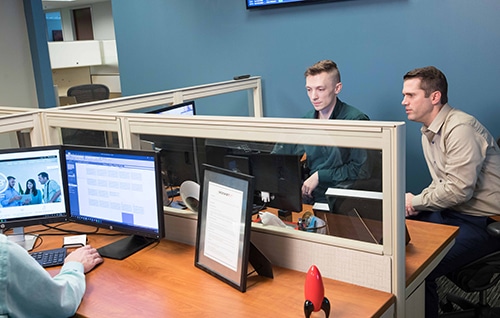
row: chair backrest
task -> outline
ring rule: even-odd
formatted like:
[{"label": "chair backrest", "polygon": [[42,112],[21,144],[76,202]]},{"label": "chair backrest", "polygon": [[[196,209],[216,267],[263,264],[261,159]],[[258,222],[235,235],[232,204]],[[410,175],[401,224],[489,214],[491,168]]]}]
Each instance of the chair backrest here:
[{"label": "chair backrest", "polygon": [[109,99],[109,88],[102,84],[85,84],[81,85],[70,87],[67,92],[67,96],[75,96],[77,103],[82,103],[100,100]]}]

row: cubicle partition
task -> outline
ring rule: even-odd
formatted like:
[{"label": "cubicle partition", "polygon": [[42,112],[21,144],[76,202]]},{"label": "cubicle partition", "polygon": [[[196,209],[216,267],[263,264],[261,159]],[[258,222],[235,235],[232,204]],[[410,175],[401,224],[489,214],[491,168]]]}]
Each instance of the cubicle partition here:
[{"label": "cubicle partition", "polygon": [[[55,109],[26,112],[0,117],[0,131],[29,131],[32,145],[47,145],[64,143],[61,132],[65,129],[88,129],[114,135],[117,140],[115,147],[136,149],[141,147],[143,136],[185,137],[206,145],[207,140],[225,142],[230,141],[272,144],[300,144],[324,147],[339,147],[374,150],[381,153],[382,164],[381,185],[383,242],[377,244],[340,237],[253,223],[251,240],[271,261],[274,265],[305,272],[314,264],[319,268],[322,276],[396,294],[397,300],[397,316],[404,317],[406,301],[412,291],[407,290],[405,274],[405,230],[404,207],[405,171],[405,124],[401,122],[353,121],[321,121],[308,119],[262,118],[260,94],[260,78],[251,78],[246,80],[225,82],[212,85],[206,85],[169,92],[68,106]],[[254,117],[196,116],[189,117],[134,113],[127,111],[168,103],[176,103],[205,96],[228,93],[235,90],[248,90]],[[196,237],[197,214],[165,206],[166,238],[172,240],[194,245]]]},{"label": "cubicle partition", "polygon": [[39,109],[27,108],[0,107],[0,133],[1,143],[0,148],[27,147],[45,145],[45,139],[43,135],[43,130],[41,126],[40,115],[41,117]]},{"label": "cubicle partition", "polygon": [[[180,116],[169,117],[144,114],[101,112],[84,112],[73,110],[66,111],[46,111],[41,115],[47,144],[61,143],[57,131],[61,128],[75,128],[83,122],[86,126],[118,132],[121,148],[141,148],[141,135],[168,136],[179,136],[197,139],[227,140],[229,135],[232,141],[311,144],[319,146],[351,147],[380,150],[382,155],[383,244],[375,244],[338,237],[257,224],[253,224],[252,240],[275,265],[306,272],[313,263],[320,269],[323,276],[396,294],[398,298],[398,310],[403,310],[405,298],[405,267],[404,182],[404,156],[405,124],[400,122],[339,121],[321,121],[305,119],[262,118],[240,117],[203,116],[184,117]],[[168,239],[194,245],[196,235],[197,213],[165,207],[166,235]]]},{"label": "cubicle partition", "polygon": [[78,110],[87,111],[126,112],[150,107],[159,105],[176,104],[186,101],[242,91],[248,91],[248,108],[249,116],[259,117],[263,117],[261,85],[261,78],[257,76],[243,79],[220,82],[195,86],[181,88],[146,94],[123,97],[101,101],[78,104],[61,107],[59,108],[63,110]]}]

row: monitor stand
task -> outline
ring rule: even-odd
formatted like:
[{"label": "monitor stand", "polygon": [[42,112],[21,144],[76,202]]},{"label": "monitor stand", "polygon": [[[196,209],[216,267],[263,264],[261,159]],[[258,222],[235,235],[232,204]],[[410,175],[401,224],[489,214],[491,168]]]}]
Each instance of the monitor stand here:
[{"label": "monitor stand", "polygon": [[32,250],[36,241],[38,237],[38,236],[30,234],[25,234],[24,231],[24,227],[14,227],[13,229],[12,227],[13,233],[7,236],[9,240],[15,243],[16,243],[28,251]]},{"label": "monitor stand", "polygon": [[107,245],[98,249],[98,251],[102,257],[104,257],[121,260],[131,255],[147,246],[156,241],[156,239],[135,235],[131,235],[120,240]]}]

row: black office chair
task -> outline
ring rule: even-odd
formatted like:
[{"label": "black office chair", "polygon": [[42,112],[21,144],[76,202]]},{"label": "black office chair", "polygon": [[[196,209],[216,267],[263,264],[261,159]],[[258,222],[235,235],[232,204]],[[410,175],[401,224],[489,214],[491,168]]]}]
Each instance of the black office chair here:
[{"label": "black office chair", "polygon": [[108,87],[102,84],[86,84],[70,87],[67,92],[67,96],[74,96],[78,104],[79,103],[83,103],[88,102],[108,99],[110,93]]},{"label": "black office chair", "polygon": [[[500,279],[500,252],[499,250],[469,264],[447,276],[455,284],[466,293],[479,292],[479,302],[475,303],[453,294],[448,294],[445,301],[441,303],[441,307],[443,314],[439,317],[500,317],[500,307],[492,307],[487,303],[486,296],[488,290],[496,285]],[[488,227],[488,233],[493,236],[500,238],[500,222],[493,222]],[[456,306],[460,307],[457,311]]]}]

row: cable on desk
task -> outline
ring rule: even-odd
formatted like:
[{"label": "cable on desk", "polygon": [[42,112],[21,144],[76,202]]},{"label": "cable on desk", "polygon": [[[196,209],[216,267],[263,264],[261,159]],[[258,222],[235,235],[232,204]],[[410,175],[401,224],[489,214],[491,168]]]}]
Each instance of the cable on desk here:
[{"label": "cable on desk", "polygon": [[[83,231],[69,230],[61,228],[59,227],[61,226],[69,223],[64,223],[60,223],[55,226],[47,225],[42,225],[47,228],[45,229],[28,232],[25,234],[30,234],[39,236],[56,236],[64,234],[81,235],[85,234],[86,235],[94,235],[115,236],[121,236],[126,235],[128,234],[120,233],[100,233],[101,228],[95,226],[95,230],[91,231]],[[58,231],[63,233],[39,233],[41,232],[50,231],[48,230],[53,230]]]},{"label": "cable on desk", "polygon": [[[59,227],[63,225],[68,223],[59,223],[59,224],[55,226],[47,225],[42,225],[47,228],[45,231],[50,230],[54,230],[62,232],[68,234],[79,235],[86,234],[88,235],[95,234],[98,232],[99,228],[95,227],[97,228],[93,231],[88,232],[84,231],[67,230]],[[44,235],[60,235],[60,233],[44,233],[46,234],[41,234]],[[37,231],[35,232],[39,232],[41,231]]]},{"label": "cable on desk", "polygon": [[[176,187],[175,189],[172,185],[167,185],[169,186],[165,186],[164,192],[165,190],[164,196],[168,197],[167,198],[167,202],[164,204],[167,206],[172,206],[170,205],[174,202],[174,198],[179,195],[180,195],[180,189]],[[173,193],[173,195],[169,195],[169,193]]]}]

